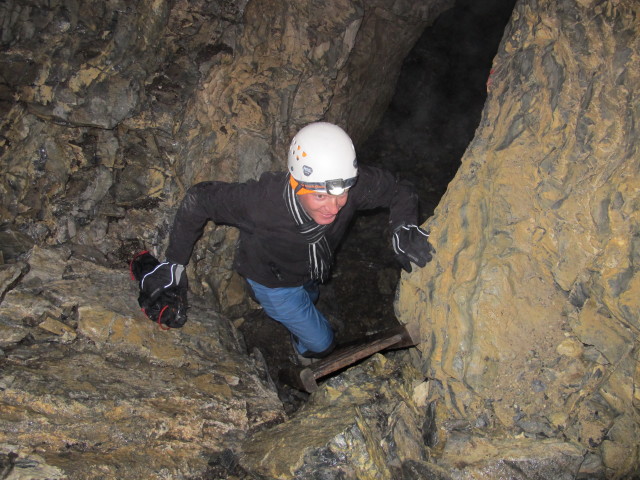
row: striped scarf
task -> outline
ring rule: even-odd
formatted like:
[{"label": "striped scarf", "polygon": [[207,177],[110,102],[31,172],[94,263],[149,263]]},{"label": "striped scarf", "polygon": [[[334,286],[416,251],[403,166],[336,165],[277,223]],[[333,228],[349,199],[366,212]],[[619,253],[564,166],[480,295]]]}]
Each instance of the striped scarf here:
[{"label": "striped scarf", "polygon": [[332,252],[324,235],[329,225],[319,225],[311,218],[301,206],[295,193],[289,182],[289,178],[287,177],[283,194],[285,203],[295,222],[299,231],[308,242],[308,250],[310,274],[313,280],[324,281],[328,278],[332,259]]}]

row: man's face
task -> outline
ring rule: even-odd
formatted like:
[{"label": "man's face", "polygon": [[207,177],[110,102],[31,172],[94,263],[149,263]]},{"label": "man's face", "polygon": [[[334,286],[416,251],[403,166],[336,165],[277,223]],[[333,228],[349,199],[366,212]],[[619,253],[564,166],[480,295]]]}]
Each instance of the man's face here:
[{"label": "man's face", "polygon": [[348,191],[340,195],[331,195],[324,193],[311,193],[300,195],[298,198],[302,206],[309,216],[319,225],[325,225],[333,222],[341,208],[346,204],[348,197]]}]

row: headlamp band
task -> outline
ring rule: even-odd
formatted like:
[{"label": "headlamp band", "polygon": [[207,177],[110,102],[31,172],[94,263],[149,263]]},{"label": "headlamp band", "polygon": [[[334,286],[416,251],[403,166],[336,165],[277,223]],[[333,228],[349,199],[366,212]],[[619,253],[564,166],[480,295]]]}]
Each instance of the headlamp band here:
[{"label": "headlamp band", "polygon": [[328,180],[324,182],[303,183],[299,182],[290,175],[290,186],[294,189],[295,193],[299,195],[312,193],[325,192],[331,195],[339,195],[341,194],[356,183],[357,177],[353,177],[345,180],[341,179]]}]

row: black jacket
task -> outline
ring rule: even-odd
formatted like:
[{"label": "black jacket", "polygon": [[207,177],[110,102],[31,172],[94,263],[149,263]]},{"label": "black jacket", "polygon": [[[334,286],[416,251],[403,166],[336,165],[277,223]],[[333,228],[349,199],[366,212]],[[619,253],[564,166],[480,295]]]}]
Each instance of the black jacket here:
[{"label": "black jacket", "polygon": [[[186,265],[207,221],[238,227],[240,234],[234,265],[238,273],[268,287],[289,287],[302,285],[310,280],[307,240],[299,232],[294,220],[286,207],[283,194],[289,175],[285,172],[276,173],[270,172],[262,175],[259,180],[251,180],[245,183],[203,182],[195,185],[189,189],[176,214],[166,255],[168,261]],[[349,190],[348,200],[324,234],[334,252],[357,211],[385,207],[390,208],[390,222],[392,229],[402,224],[416,224],[418,219],[418,196],[409,184],[397,181],[391,173],[372,167],[360,165],[357,183]]]}]

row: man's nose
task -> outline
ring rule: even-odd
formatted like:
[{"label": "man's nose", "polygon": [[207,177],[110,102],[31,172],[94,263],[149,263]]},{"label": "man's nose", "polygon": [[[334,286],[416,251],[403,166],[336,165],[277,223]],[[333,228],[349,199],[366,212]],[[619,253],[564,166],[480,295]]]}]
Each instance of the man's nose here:
[{"label": "man's nose", "polygon": [[333,214],[337,214],[341,208],[342,206],[339,201],[340,200],[336,197],[334,198],[330,198],[328,203],[328,207],[329,213]]}]

